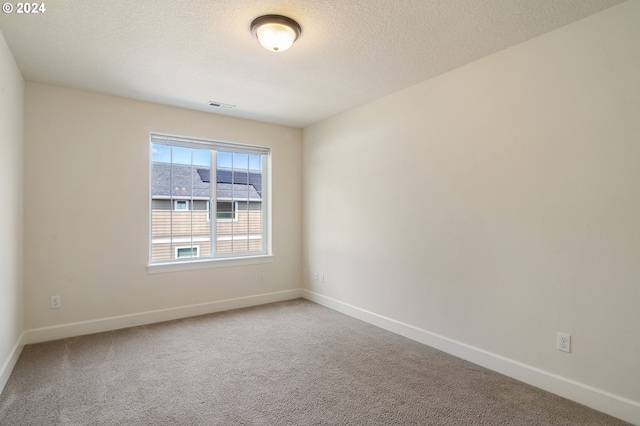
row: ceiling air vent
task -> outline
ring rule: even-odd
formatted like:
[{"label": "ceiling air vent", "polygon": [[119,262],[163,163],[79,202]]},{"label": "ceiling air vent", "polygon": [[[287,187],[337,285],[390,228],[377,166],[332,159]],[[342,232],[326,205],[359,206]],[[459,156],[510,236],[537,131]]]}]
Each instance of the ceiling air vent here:
[{"label": "ceiling air vent", "polygon": [[209,104],[209,106],[217,108],[224,108],[229,109],[237,107],[234,105],[227,104],[220,102],[214,101],[210,101]]}]

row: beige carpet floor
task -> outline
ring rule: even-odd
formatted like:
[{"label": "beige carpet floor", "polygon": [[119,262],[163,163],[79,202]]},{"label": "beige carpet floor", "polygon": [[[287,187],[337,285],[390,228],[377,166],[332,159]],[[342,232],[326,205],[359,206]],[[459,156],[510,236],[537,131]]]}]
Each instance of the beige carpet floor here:
[{"label": "beige carpet floor", "polygon": [[624,422],[310,302],[300,299],[292,301],[26,346],[0,398],[0,425],[406,425],[618,425]]}]

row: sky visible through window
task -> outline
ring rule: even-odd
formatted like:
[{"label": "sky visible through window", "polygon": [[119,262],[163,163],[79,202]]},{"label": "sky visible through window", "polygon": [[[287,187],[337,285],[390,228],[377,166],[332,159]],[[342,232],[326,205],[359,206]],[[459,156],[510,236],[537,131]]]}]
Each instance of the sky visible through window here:
[{"label": "sky visible through window", "polygon": [[[190,148],[171,146],[156,144],[152,144],[152,161],[165,163],[184,164],[197,166],[210,167],[210,151]],[[217,168],[253,170],[258,171],[262,169],[261,156],[259,155],[218,151],[217,154]]]}]

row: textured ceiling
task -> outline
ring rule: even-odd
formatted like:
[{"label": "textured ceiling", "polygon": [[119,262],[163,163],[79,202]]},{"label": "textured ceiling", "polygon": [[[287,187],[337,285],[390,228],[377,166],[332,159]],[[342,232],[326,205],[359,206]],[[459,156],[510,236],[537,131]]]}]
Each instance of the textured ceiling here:
[{"label": "textured ceiling", "polygon": [[[26,80],[117,95],[142,100],[298,127],[303,127],[420,82],[620,3],[625,0],[207,0],[108,0],[47,0],[45,14],[0,14],[0,28]],[[277,53],[268,52],[252,37],[248,24],[262,14],[284,14],[298,21],[302,27],[302,35],[287,52]],[[215,109],[207,105],[210,100],[238,106],[233,109]]]}]

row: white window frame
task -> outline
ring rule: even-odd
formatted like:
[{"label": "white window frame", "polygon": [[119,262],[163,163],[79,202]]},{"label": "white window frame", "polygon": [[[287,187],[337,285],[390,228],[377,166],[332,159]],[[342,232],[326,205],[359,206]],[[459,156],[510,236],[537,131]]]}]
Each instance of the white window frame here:
[{"label": "white window frame", "polygon": [[[271,149],[263,146],[231,143],[155,133],[151,133],[149,148],[149,259],[147,269],[150,274],[222,267],[268,263],[273,261],[272,247],[271,190]],[[217,238],[215,234],[216,227],[212,225],[210,253],[217,257],[200,257],[200,251],[198,247],[198,257],[174,259],[169,261],[151,261],[153,240],[151,218],[152,220],[152,197],[151,192],[152,148],[153,144],[157,144],[198,149],[207,149],[212,151],[211,182],[211,197],[208,204],[210,217],[217,216],[216,208],[210,208],[217,205],[215,165],[215,155],[218,151],[253,154],[260,154],[262,159],[262,200],[261,221],[263,225],[261,237],[262,241],[262,251],[258,252],[219,254],[215,255]],[[236,221],[238,217],[238,206],[236,201]],[[189,248],[190,246],[181,246],[178,248]],[[223,221],[230,221],[230,219],[219,219]],[[177,250],[174,254],[177,258]]]}]

